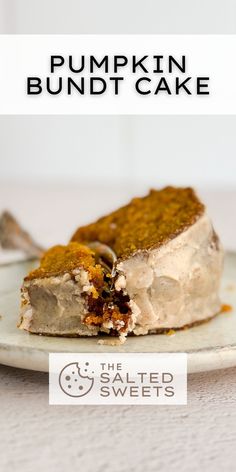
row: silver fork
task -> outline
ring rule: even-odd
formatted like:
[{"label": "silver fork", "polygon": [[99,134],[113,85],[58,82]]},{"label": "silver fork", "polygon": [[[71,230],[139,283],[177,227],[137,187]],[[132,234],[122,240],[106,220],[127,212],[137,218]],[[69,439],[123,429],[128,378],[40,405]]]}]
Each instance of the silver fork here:
[{"label": "silver fork", "polygon": [[[41,258],[46,249],[37,244],[26,230],[22,228],[22,227],[13,215],[9,211],[4,211],[0,217],[0,246],[4,249],[22,250],[28,257],[35,258]],[[92,241],[94,242],[84,243],[95,252],[96,259],[106,270],[110,270],[113,268],[117,258],[115,254],[110,247],[97,241]]]},{"label": "silver fork", "polygon": [[4,249],[22,250],[27,256],[34,258],[40,258],[45,250],[35,242],[28,232],[24,230],[14,216],[8,211],[4,211],[0,217],[0,246]]}]

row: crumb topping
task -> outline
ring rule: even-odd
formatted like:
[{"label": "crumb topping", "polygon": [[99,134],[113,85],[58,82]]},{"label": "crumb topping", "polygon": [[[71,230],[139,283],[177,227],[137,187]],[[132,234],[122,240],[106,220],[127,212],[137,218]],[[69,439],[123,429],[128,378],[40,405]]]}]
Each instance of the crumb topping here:
[{"label": "crumb topping", "polygon": [[102,267],[98,264],[96,264],[95,257],[95,253],[85,245],[74,242],[70,242],[67,246],[57,245],[48,250],[41,259],[39,268],[36,269],[29,273],[25,280],[31,280],[37,278],[43,278],[61,275],[65,273],[73,274],[73,271],[77,269],[85,269],[88,273],[89,279],[98,290],[103,284],[103,272]]},{"label": "crumb topping", "polygon": [[100,219],[96,222],[79,228],[72,237],[72,241],[77,241],[81,243],[88,243],[92,241],[98,241],[111,247],[119,258],[126,258],[139,250],[144,250],[159,246],[165,243],[179,234],[190,226],[203,214],[204,206],[199,200],[194,192],[192,188],[181,188],[167,187],[161,190],[151,190],[149,194],[142,198],[135,198],[127,205]]}]

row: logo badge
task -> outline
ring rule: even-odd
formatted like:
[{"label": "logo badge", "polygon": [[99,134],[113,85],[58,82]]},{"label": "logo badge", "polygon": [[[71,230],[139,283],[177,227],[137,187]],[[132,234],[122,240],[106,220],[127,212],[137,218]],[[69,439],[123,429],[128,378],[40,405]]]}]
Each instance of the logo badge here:
[{"label": "logo badge", "polygon": [[76,405],[105,404],[134,404],[151,405],[183,404],[187,404],[187,355],[183,353],[119,353],[57,353],[49,355],[49,404],[72,404]]}]

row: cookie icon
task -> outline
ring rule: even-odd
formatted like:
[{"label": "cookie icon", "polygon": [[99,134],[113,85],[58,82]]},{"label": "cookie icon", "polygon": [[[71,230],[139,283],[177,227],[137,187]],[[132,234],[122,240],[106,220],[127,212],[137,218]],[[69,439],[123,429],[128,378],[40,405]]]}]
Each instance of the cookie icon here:
[{"label": "cookie icon", "polygon": [[64,393],[72,397],[81,397],[89,393],[93,386],[94,382],[94,378],[89,376],[95,372],[89,370],[89,362],[85,362],[85,366],[80,367],[78,363],[72,363],[68,364],[61,370],[59,378],[59,383],[61,388]]}]

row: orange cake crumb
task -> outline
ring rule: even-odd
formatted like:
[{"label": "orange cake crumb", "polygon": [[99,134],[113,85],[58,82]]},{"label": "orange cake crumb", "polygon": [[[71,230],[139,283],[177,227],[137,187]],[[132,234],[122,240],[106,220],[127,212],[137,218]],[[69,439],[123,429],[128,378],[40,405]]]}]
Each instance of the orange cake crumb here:
[{"label": "orange cake crumb", "polygon": [[221,309],[221,311],[219,312],[224,313],[232,311],[232,306],[228,304],[222,304]]},{"label": "orange cake crumb", "polygon": [[175,335],[175,330],[173,329],[169,329],[166,334],[169,336],[171,336]]}]

